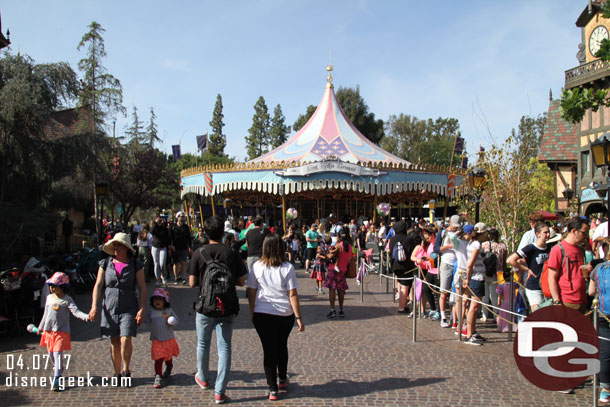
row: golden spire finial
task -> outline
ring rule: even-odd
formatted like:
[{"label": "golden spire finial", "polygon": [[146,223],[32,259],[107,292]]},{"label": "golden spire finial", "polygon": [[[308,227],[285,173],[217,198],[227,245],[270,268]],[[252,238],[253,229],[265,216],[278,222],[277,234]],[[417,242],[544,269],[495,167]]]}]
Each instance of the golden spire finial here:
[{"label": "golden spire finial", "polygon": [[331,50],[329,48],[329,62],[327,66],[326,65],[326,69],[329,73],[327,79],[328,83],[329,84],[327,85],[332,87],[332,82],[333,78],[331,72],[333,71],[332,58]]}]

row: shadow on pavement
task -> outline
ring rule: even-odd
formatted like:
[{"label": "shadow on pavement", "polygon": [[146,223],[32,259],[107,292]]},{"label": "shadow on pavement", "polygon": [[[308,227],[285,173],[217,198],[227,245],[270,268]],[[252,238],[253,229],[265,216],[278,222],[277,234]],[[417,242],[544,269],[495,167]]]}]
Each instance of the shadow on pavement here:
[{"label": "shadow on pavement", "polygon": [[[318,384],[311,386],[301,386],[295,382],[291,382],[287,392],[280,392],[280,399],[310,398],[312,397],[324,399],[339,399],[358,396],[372,393],[396,390],[430,385],[442,382],[446,380],[445,378],[421,378],[413,380],[407,378],[393,377],[367,382],[360,382],[348,380],[337,379],[324,384]],[[233,399],[234,402],[246,402],[267,399],[267,395],[263,396]]]}]

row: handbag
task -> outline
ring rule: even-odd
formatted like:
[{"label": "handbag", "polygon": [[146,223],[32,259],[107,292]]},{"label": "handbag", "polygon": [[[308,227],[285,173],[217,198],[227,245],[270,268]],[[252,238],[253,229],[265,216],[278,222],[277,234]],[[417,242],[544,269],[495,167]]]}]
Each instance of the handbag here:
[{"label": "handbag", "polygon": [[349,260],[348,263],[346,275],[346,278],[356,278],[357,274],[356,262],[356,258],[352,256]]}]

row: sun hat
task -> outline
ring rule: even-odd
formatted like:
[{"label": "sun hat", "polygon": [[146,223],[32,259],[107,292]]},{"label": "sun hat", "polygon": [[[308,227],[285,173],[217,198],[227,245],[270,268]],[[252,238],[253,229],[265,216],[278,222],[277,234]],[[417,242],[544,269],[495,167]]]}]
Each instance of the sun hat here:
[{"label": "sun hat", "polygon": [[151,298],[158,297],[162,298],[166,301],[165,302],[169,303],[169,293],[167,289],[165,288],[156,288],[152,295],[151,294]]},{"label": "sun hat", "polygon": [[461,225],[461,216],[459,215],[452,215],[450,219],[450,226],[455,227],[460,227]]},{"label": "sun hat", "polygon": [[471,234],[474,230],[474,226],[472,225],[468,224],[464,226],[463,225],[462,231],[463,229],[463,233],[467,234]]},{"label": "sun hat", "polygon": [[114,255],[114,245],[118,243],[123,245],[127,247],[131,252],[135,254],[135,249],[132,247],[130,238],[128,234],[121,232],[114,234],[114,237],[103,246],[103,251],[108,254]]},{"label": "sun hat", "polygon": [[488,231],[489,227],[484,223],[483,222],[479,222],[474,225],[474,230],[478,233],[483,233],[487,231]]},{"label": "sun hat", "polygon": [[562,236],[558,233],[552,228],[550,230],[550,236],[546,243],[554,243],[560,240]]},{"label": "sun hat", "polygon": [[56,286],[69,285],[70,281],[68,276],[65,273],[61,272],[55,272],[52,276],[52,277],[47,280],[46,279],[46,284]]}]

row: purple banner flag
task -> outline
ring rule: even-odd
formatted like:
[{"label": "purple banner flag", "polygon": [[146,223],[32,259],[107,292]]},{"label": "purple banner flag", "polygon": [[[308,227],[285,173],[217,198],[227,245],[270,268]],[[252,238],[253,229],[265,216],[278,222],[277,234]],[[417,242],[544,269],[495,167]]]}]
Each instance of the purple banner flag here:
[{"label": "purple banner flag", "polygon": [[468,167],[468,157],[466,156],[464,156],[462,160],[462,167],[463,169],[467,169]]},{"label": "purple banner flag", "polygon": [[204,135],[196,136],[198,151],[204,151],[208,149],[208,135],[206,134]]},{"label": "purple banner flag", "polygon": [[454,155],[458,156],[462,155],[464,148],[464,138],[463,138],[458,134],[456,138],[454,150]]},{"label": "purple banner flag", "polygon": [[172,150],[174,161],[176,161],[180,159],[181,157],[181,150],[180,145],[172,145]]}]

